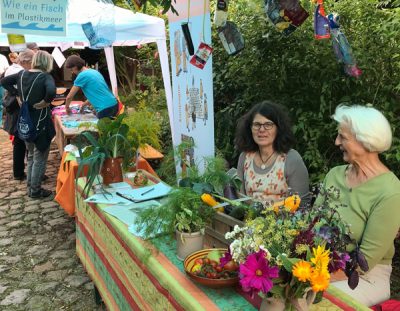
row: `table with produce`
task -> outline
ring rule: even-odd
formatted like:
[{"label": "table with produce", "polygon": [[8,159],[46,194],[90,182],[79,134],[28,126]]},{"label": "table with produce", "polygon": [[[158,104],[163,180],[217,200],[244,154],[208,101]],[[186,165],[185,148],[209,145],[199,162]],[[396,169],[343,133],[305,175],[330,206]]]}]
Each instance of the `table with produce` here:
[{"label": "table with produce", "polygon": [[[135,173],[130,173],[128,182],[117,183],[106,186],[106,199],[102,193],[84,193],[85,181],[84,177],[78,180],[76,196],[77,205],[76,214],[76,243],[77,253],[100,295],[109,310],[258,310],[263,300],[257,295],[252,296],[244,291],[239,284],[238,265],[231,259],[226,247],[212,249],[203,244],[200,250],[191,252],[183,261],[178,258],[177,244],[189,242],[178,233],[173,237],[165,235],[154,238],[138,220],[150,220],[156,209],[158,212],[157,217],[168,217],[162,207],[170,208],[169,202],[179,199],[185,204],[182,196],[196,205],[193,194],[189,194],[189,189],[172,188],[153,176],[145,174],[148,181],[134,188]],[[367,310],[349,297],[334,288],[329,288],[324,294],[319,303],[310,306],[310,310]],[[158,218],[159,233],[164,232],[165,219]],[[211,198],[199,196],[201,202]],[[145,211],[153,211],[146,215]]]}]

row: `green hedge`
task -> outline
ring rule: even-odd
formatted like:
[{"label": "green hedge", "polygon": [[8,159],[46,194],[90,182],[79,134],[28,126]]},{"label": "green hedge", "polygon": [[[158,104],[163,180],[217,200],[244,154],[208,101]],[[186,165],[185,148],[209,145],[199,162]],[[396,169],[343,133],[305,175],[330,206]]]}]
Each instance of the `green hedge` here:
[{"label": "green hedge", "polygon": [[337,12],[341,17],[341,28],[351,45],[358,64],[364,73],[358,80],[344,75],[342,66],[337,63],[329,40],[314,40],[312,21],[313,8],[308,0],[302,4],[310,13],[308,20],[292,34],[286,37],[277,32],[266,18],[263,8],[263,1],[236,0],[230,2],[229,19],[235,22],[244,36],[246,43],[246,49],[234,57],[228,56],[223,49],[215,30],[213,32],[213,61],[215,105],[215,127],[216,145],[234,166],[238,155],[233,146],[234,131],[237,119],[254,104],[267,98],[286,105],[290,110],[296,136],[298,141],[296,147],[306,162],[313,182],[320,181],[330,168],[342,162],[341,155],[334,143],[336,135],[336,124],[330,117],[339,103],[371,104],[384,112],[393,126],[394,140],[392,149],[384,154],[383,159],[396,174],[400,176],[400,37],[400,9],[379,9],[379,1],[363,0],[325,1],[326,12]]}]

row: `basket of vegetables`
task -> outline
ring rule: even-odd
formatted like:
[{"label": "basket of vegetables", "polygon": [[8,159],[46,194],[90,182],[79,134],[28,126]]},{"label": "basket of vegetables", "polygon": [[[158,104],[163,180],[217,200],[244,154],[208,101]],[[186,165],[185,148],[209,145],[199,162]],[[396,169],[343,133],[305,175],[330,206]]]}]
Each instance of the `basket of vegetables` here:
[{"label": "basket of vegetables", "polygon": [[193,281],[206,286],[214,288],[219,288],[236,286],[239,282],[238,271],[238,265],[230,258],[228,250],[225,248],[217,248],[215,249],[204,249],[188,255],[184,261],[184,268],[186,273]]}]

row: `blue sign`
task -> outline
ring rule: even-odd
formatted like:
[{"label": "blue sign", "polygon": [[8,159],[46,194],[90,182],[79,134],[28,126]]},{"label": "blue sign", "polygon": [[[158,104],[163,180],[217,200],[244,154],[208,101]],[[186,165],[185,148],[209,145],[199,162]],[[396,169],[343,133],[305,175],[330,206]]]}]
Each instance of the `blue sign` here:
[{"label": "blue sign", "polygon": [[0,4],[1,20],[1,31],[2,33],[43,35],[50,36],[66,36],[67,0],[37,0],[33,1],[21,0],[1,0]]}]

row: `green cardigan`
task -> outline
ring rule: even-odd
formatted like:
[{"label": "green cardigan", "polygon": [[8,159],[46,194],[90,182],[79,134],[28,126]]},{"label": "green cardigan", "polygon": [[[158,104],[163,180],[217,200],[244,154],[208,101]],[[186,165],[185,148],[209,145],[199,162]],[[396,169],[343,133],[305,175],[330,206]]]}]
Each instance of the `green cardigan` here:
[{"label": "green cardigan", "polygon": [[[340,207],[339,212],[345,221],[351,225],[352,237],[358,241],[361,250],[365,256],[371,269],[377,264],[391,264],[395,252],[394,243],[394,239],[400,227],[400,181],[392,172],[388,172],[375,177],[355,187],[350,188],[346,185],[345,174],[347,165],[343,165],[331,169],[324,179],[324,187],[328,188],[332,186],[340,190],[340,197],[337,202],[332,202],[333,204],[338,203],[345,204],[347,207]],[[322,199],[318,198],[316,203]],[[353,250],[355,246],[348,249]]]}]

